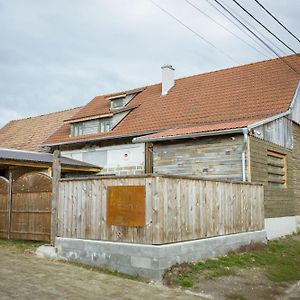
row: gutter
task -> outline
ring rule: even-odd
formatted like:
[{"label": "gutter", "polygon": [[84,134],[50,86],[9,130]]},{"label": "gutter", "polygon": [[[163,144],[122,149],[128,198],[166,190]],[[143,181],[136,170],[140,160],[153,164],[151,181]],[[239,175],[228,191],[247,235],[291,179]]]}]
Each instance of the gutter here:
[{"label": "gutter", "polygon": [[173,136],[163,137],[143,139],[134,138],[131,142],[135,143],[154,142],[170,140],[186,139],[190,138],[194,138],[208,136],[222,135],[229,134],[238,133],[242,133],[244,129],[248,129],[246,128],[234,128],[236,129],[231,129],[214,131],[206,132],[191,134],[185,134]]}]

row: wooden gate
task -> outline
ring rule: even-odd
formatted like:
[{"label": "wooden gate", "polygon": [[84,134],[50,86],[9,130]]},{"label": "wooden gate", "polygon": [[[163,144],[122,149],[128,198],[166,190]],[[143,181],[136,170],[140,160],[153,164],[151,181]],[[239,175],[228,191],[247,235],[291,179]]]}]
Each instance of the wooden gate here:
[{"label": "wooden gate", "polygon": [[52,181],[48,175],[41,173],[27,173],[18,178],[13,184],[12,189],[11,218],[10,231],[9,229],[11,239],[31,240],[42,241],[50,241],[51,219],[51,203]]},{"label": "wooden gate", "polygon": [[8,238],[9,236],[9,181],[5,178],[4,177],[0,177],[0,237],[3,238]]}]

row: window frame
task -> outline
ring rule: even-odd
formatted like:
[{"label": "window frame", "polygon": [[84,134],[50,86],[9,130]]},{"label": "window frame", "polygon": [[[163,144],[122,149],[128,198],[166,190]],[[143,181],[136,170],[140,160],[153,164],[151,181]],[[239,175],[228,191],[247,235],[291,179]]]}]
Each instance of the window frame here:
[{"label": "window frame", "polygon": [[[100,118],[96,121],[98,121],[97,130],[96,134],[100,133],[104,133],[110,131],[111,129],[111,118]],[[79,122],[77,123],[73,123],[71,127],[71,136],[75,137],[87,135],[88,134],[83,134],[84,128],[84,124],[85,122]],[[85,121],[87,122],[89,121]]]}]

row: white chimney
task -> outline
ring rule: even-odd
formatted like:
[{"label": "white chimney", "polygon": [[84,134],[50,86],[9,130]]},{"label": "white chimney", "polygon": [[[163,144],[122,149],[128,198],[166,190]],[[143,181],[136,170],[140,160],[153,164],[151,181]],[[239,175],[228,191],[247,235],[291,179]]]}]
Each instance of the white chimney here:
[{"label": "white chimney", "polygon": [[166,95],[170,89],[174,86],[174,73],[175,69],[170,65],[164,65],[161,67],[162,71],[162,95]]}]

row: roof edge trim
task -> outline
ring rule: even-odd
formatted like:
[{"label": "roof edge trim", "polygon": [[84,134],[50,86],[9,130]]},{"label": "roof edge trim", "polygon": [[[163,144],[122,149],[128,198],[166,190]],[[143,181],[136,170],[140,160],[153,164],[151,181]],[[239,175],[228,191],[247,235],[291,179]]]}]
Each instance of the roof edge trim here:
[{"label": "roof edge trim", "polygon": [[198,133],[188,134],[178,135],[167,137],[153,138],[145,139],[141,140],[143,139],[134,138],[132,143],[154,142],[159,141],[175,140],[182,139],[194,138],[206,136],[222,135],[236,133],[242,133],[248,127],[241,127],[243,128],[238,128],[222,130],[210,131]]},{"label": "roof edge trim", "polygon": [[255,123],[251,124],[247,126],[248,129],[252,129],[259,126],[263,125],[276,120],[280,118],[290,114],[291,112],[290,108],[289,110],[286,111],[276,115],[270,116],[272,117],[267,118]]},{"label": "roof edge trim", "polygon": [[122,138],[130,137],[141,136],[145,135],[152,134],[159,132],[158,130],[153,130],[153,131],[137,133],[132,133],[120,135],[111,136],[107,136],[95,138],[91,138],[79,140],[65,142],[49,144],[42,144],[37,146],[44,147],[53,147],[58,146],[71,144],[75,144],[89,142],[95,142],[103,140],[117,139]]},{"label": "roof edge trim", "polygon": [[295,104],[297,97],[300,92],[300,80],[299,80],[294,94],[290,105],[289,108],[290,112],[292,110]]}]

